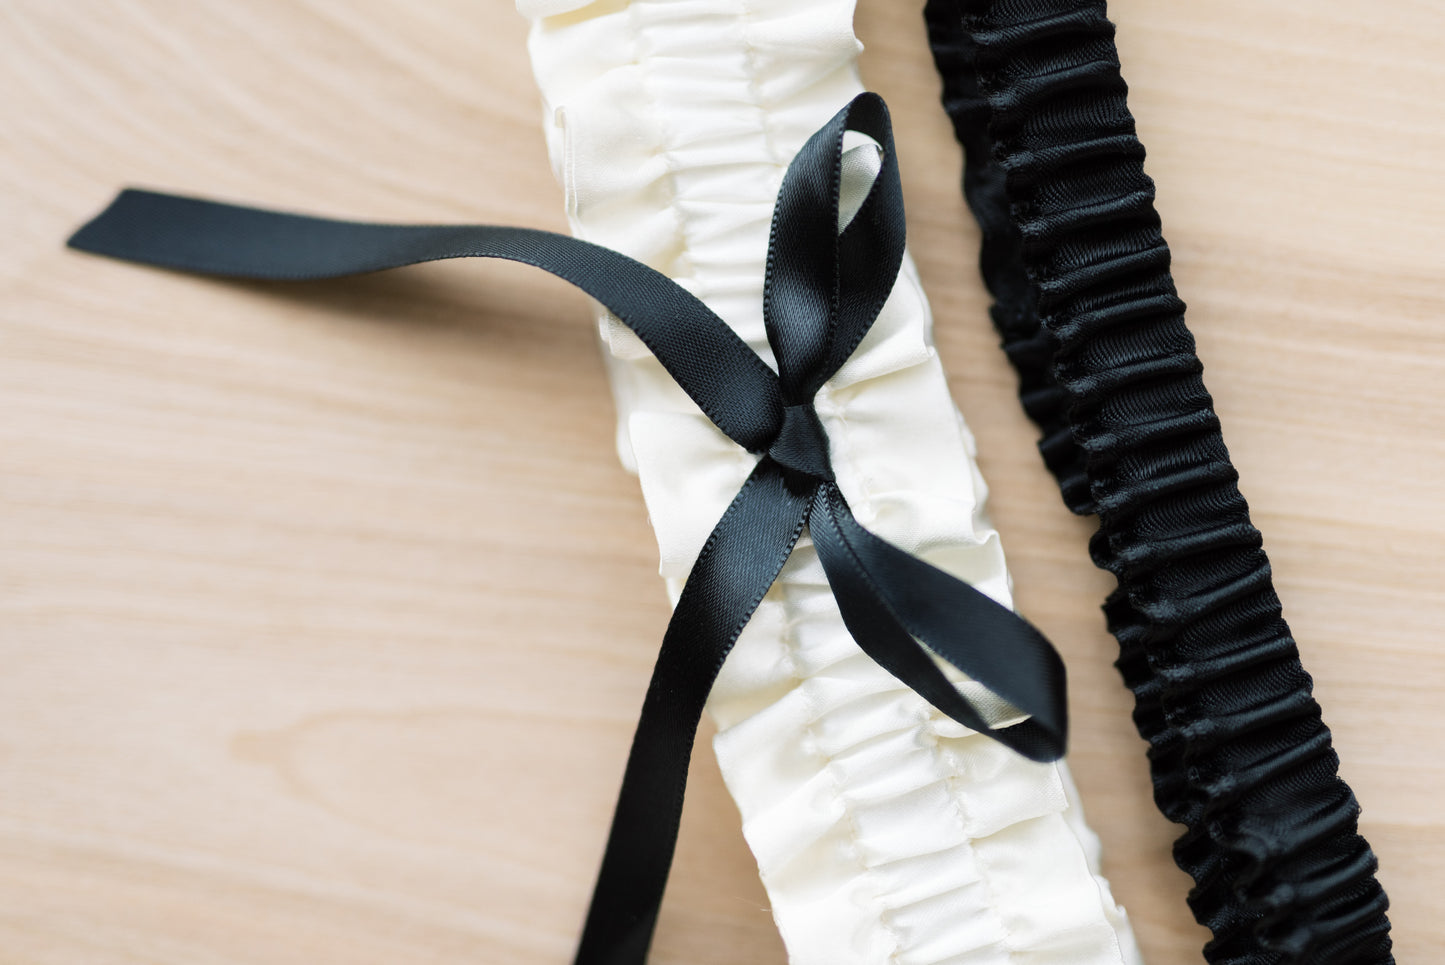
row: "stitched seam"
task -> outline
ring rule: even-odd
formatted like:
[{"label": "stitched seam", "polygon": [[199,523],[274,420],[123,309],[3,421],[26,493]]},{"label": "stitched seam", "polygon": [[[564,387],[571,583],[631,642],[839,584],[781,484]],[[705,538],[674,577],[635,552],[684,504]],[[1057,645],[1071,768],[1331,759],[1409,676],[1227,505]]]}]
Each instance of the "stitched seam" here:
[{"label": "stitched seam", "polygon": [[[841,812],[840,821],[846,829],[845,839],[849,855],[857,865],[859,878],[869,883],[880,929],[887,935],[893,946],[886,961],[899,964],[906,947],[902,935],[891,921],[882,901],[883,890],[876,885],[876,876],[864,860],[860,834],[853,808],[845,791],[846,784],[832,756],[820,749],[811,715],[802,728],[803,747],[819,762],[819,771],[827,775],[831,782],[833,797],[838,801]],[[795,620],[785,620],[785,628],[783,636],[784,652],[790,673],[798,683],[798,689],[809,678],[801,672]],[[795,609],[788,597],[791,588],[787,581],[780,579],[778,585],[785,609]],[[813,553],[817,552],[809,548],[806,552]]]},{"label": "stitched seam", "polygon": [[[959,778],[960,766],[950,753],[941,748],[932,727],[941,718],[930,706],[917,706],[919,723],[915,728],[916,739],[931,743],[932,756],[939,766],[940,779],[950,799],[951,809],[958,822],[979,870],[980,878],[989,896],[988,914],[997,924],[1000,933],[1004,935],[1010,961],[1014,957],[1018,944],[1001,911],[997,892],[986,865],[980,857],[973,837],[968,834],[966,808]],[[842,429],[840,442],[844,464],[849,465],[859,483],[858,488],[862,506],[870,521],[876,519],[877,512],[869,479],[849,460],[856,451],[844,407],[825,385],[827,407]]]},{"label": "stitched seam", "polygon": [[952,805],[951,811],[965,838],[979,873],[979,878],[989,897],[989,914],[998,924],[1009,961],[1013,961],[1020,950],[1016,937],[1002,911],[1003,902],[994,881],[992,870],[979,848],[975,837],[968,833],[968,810],[965,800],[965,795],[956,791],[960,766],[953,751],[943,746],[940,737],[930,728],[921,735],[930,746],[932,756],[939,761],[945,773],[944,782],[948,789]]},{"label": "stitched seam", "polygon": [[[879,926],[893,946],[886,961],[897,964],[905,950],[903,937],[889,918],[874,874],[864,861],[860,834],[853,808],[845,791],[846,785],[832,757],[821,750],[811,719],[803,726],[802,735],[805,749],[819,762],[821,772],[827,774],[832,786],[832,793],[841,810],[848,852],[858,868],[859,877],[869,885]],[[773,116],[764,102],[758,82],[760,72],[756,51],[751,41],[754,12],[748,0],[741,0],[739,5],[743,34],[747,88],[752,104],[759,112],[764,146],[774,166],[780,169],[787,167],[776,140]],[[807,677],[801,672],[797,634],[798,617],[796,604],[789,598],[794,586],[785,574],[781,574],[776,582],[787,615],[783,635],[784,652],[789,671],[800,689]],[[771,252],[773,226],[770,220],[769,247]],[[771,258],[765,268],[765,275],[771,271]],[[805,551],[815,555],[816,551],[810,547]]]},{"label": "stitched seam", "polygon": [[668,193],[667,206],[675,215],[674,244],[678,252],[675,263],[677,271],[671,274],[674,279],[692,276],[693,266],[690,257],[693,233],[687,216],[678,203],[681,197],[677,182],[677,165],[672,147],[674,133],[664,119],[666,113],[660,109],[661,100],[656,92],[650,59],[642,49],[641,39],[645,31],[638,4],[628,3],[629,37],[632,50],[632,59],[639,67],[642,77],[640,86],[646,98],[648,116],[658,133],[658,141],[655,148],[667,171],[665,178]]}]

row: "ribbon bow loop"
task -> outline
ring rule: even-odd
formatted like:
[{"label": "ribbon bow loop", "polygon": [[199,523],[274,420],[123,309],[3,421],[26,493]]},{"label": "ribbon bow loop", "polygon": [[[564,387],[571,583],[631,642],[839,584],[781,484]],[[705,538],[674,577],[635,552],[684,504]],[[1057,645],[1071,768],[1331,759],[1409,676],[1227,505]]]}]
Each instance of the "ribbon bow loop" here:
[{"label": "ribbon bow loop", "polygon": [[[769,342],[778,361],[783,397],[788,404],[810,402],[818,390],[846,362],[873,324],[896,280],[904,252],[905,220],[899,171],[886,104],[877,95],[863,93],[809,139],[786,172],[772,220],[764,297],[764,316]],[[872,176],[867,193],[844,223],[841,213],[845,158],[854,157],[855,181]],[[851,131],[863,136],[864,142],[845,152],[845,137]]]},{"label": "ribbon bow loop", "polygon": [[[608,843],[576,960],[579,965],[642,965],[651,938],[675,846],[690,753],[706,699],[723,662],[807,527],[849,632],[866,654],[943,713],[1038,761],[1061,756],[1067,728],[1063,664],[1047,641],[1023,619],[960,580],[873,535],[857,522],[833,477],[827,435],[812,400],[849,357],[874,323],[899,275],[905,236],[902,194],[887,109],[875,94],[855,98],[806,143],[785,174],[772,221],[763,304],[767,335],[779,366],[776,373],[710,309],[667,277],[609,249],[548,232],[492,226],[381,225],[310,218],[129,189],[69,240],[74,248],[160,266],[234,277],[277,280],[330,278],[446,258],[486,256],[540,267],[587,291],[633,330],[720,431],[761,458],[700,551],[668,625],[631,748]],[[941,657],[1010,705],[1002,715],[975,707],[939,668]],[[842,189],[872,175],[861,200]],[[844,150],[848,132],[861,136],[860,145]]]}]

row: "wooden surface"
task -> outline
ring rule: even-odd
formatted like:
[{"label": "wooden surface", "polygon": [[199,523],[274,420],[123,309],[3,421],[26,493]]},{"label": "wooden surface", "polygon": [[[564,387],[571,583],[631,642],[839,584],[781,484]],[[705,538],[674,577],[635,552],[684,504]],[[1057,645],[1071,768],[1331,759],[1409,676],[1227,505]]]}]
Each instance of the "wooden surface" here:
[{"label": "wooden surface", "polygon": [[[640,494],[612,453],[612,414],[586,303],[563,285],[515,265],[449,264],[290,290],[182,278],[65,252],[61,239],[125,182],[375,219],[490,221],[562,229],[561,198],[545,159],[521,20],[506,2],[279,0],[82,4],[0,1],[0,936],[1,963],[565,963],[579,926],[635,713],[667,614]],[[1120,49],[1188,314],[1235,460],[1391,894],[1401,962],[1438,961],[1445,946],[1444,740],[1445,496],[1445,196],[1442,4],[1115,0]],[[939,109],[916,4],[863,0],[864,77],[894,108],[915,254],[932,299],[955,394],[975,431],[1023,609],[1059,643],[1072,672],[1073,765],[1112,880],[1152,965],[1196,962],[1203,937],[1183,905],[1188,882],[1168,858],[1175,829],[1157,815],[1098,607],[1111,582],[1087,561],[1088,522],[1070,517],[1041,466],[987,318],[974,263],[978,239],[955,190],[960,157]],[[734,810],[706,746],[698,753],[680,852],[653,957],[679,965],[784,961]]]}]

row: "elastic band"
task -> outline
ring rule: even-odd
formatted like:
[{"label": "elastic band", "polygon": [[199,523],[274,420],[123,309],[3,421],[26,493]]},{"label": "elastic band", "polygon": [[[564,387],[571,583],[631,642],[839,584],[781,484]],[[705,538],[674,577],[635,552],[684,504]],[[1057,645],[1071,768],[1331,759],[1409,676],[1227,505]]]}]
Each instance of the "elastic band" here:
[{"label": "elastic band", "polygon": [[1229,965],[1392,963],[1386,896],[1374,875],[1377,860],[1357,830],[1358,804],[1338,773],[1338,761],[1271,581],[1269,563],[1240,491],[1172,280],[1160,224],[1103,3],[1072,0],[929,0],[926,16],[947,110],[966,153],[964,192],[983,230],[982,273],[996,300],[991,314],[1019,378],[1023,407],[1044,432],[1040,448],[1072,511],[1100,517],[1090,553],[1120,581],[1104,608],[1122,651],[1117,665],[1136,697],[1135,723],[1149,742],[1156,802],[1166,816],[1188,827],[1174,848],[1176,861],[1196,882],[1189,901],[1197,919],[1214,933],[1205,957]]}]

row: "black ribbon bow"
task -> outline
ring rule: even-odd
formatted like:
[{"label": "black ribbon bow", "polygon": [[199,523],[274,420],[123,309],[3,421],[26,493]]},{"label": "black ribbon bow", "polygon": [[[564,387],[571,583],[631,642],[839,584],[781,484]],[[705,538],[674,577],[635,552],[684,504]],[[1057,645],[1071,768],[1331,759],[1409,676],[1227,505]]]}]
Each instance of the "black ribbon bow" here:
[{"label": "black ribbon bow", "polygon": [[[454,257],[496,257],[535,265],[582,288],[632,329],[716,426],[760,460],[702,547],[672,615],[642,709],[576,962],[580,965],[642,965],[651,940],[679,828],[690,751],[708,693],[729,652],[807,526],[847,627],[862,651],[948,716],[1039,762],[1062,755],[1067,727],[1064,666],[1050,644],[1029,623],[965,583],[876,537],[857,523],[833,478],[826,433],[813,407],[814,395],[856,349],[893,288],[904,253],[905,224],[899,176],[886,106],[875,94],[862,94],[812,136],[788,168],[775,206],[768,256],[763,315],[779,371],[774,371],[707,307],[664,275],[613,251],[559,234],[509,227],[379,225],[311,218],[128,189],[68,241],[80,250],[187,271],[254,279],[299,280],[335,277]],[[838,216],[844,132],[868,134],[881,148],[881,169],[859,210],[840,232]],[[1028,716],[1010,726],[995,729],[940,671],[937,654]]]}]

